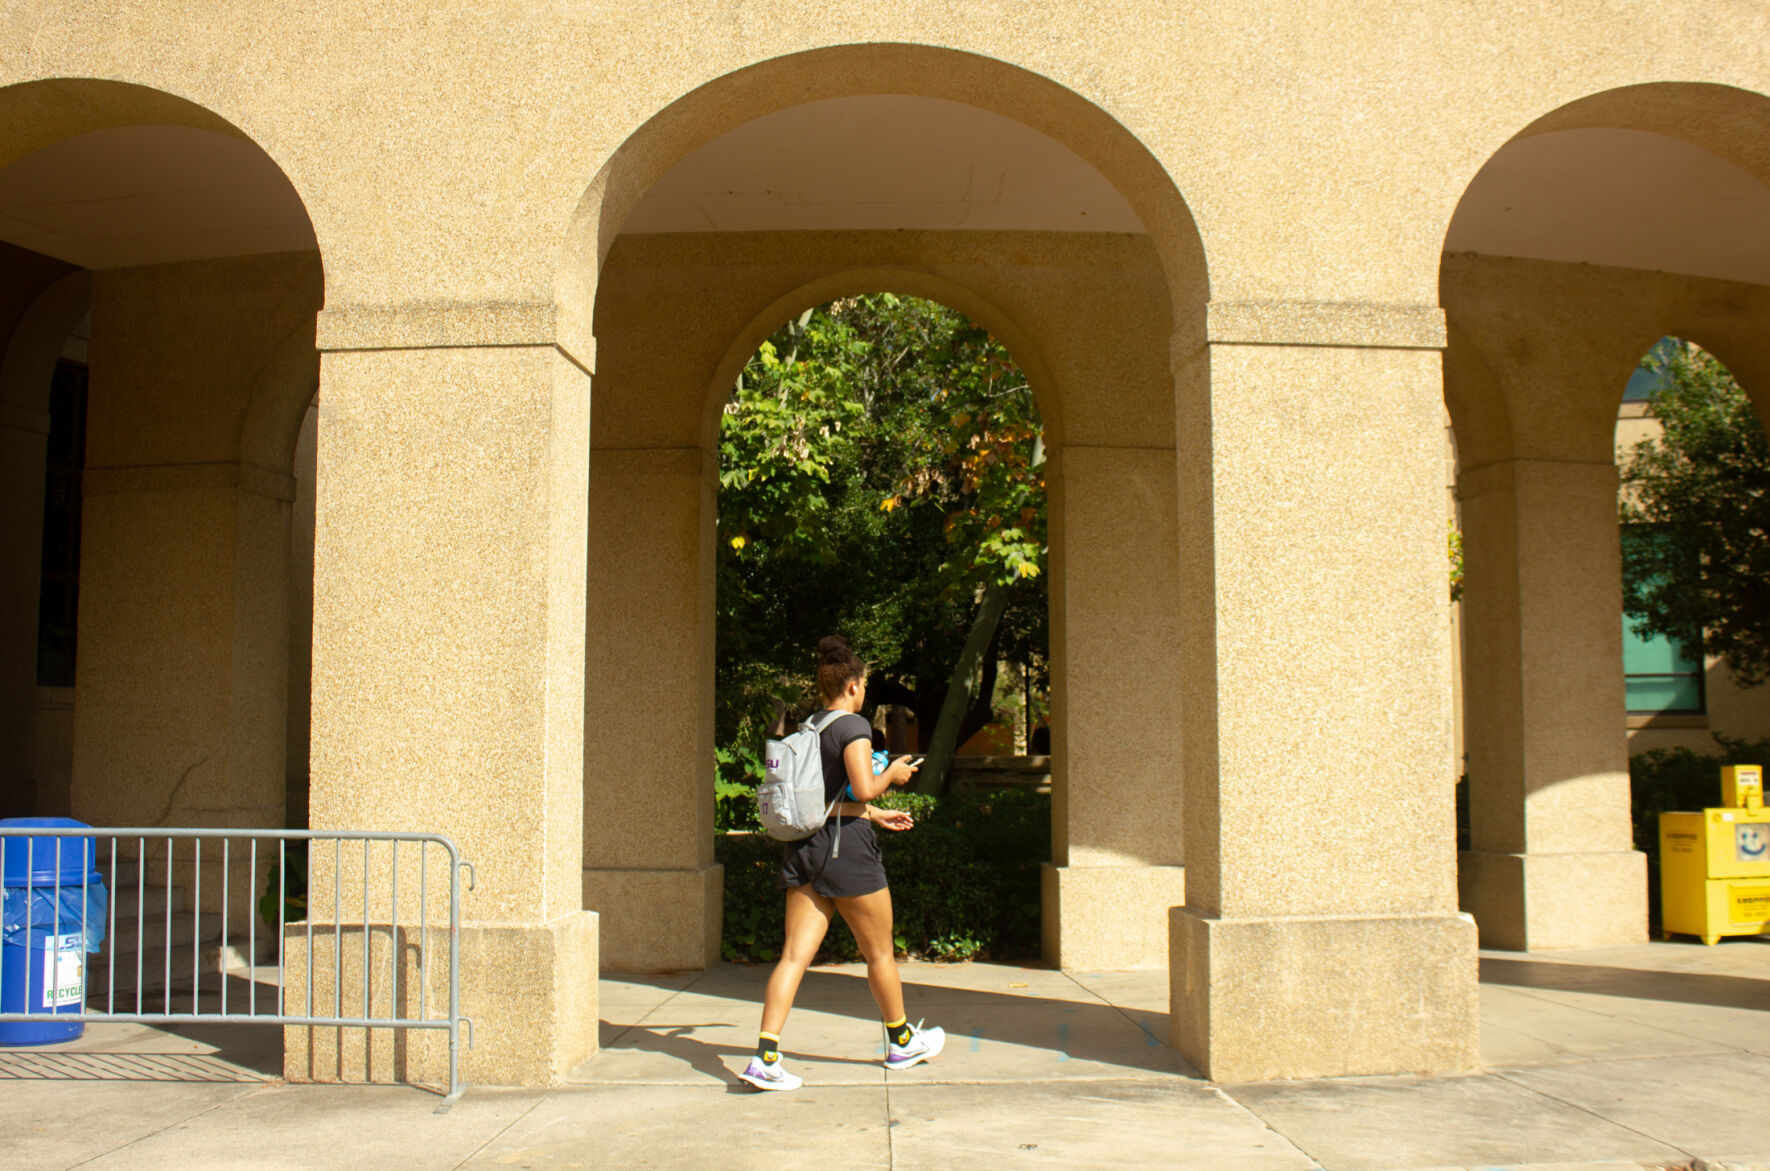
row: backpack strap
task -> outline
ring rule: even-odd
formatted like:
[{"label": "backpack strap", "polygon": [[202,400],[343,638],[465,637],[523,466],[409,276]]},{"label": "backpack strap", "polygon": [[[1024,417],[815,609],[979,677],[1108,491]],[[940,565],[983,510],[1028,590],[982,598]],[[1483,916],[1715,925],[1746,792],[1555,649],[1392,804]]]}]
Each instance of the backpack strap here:
[{"label": "backpack strap", "polygon": [[[801,728],[809,728],[819,735],[843,715],[852,714],[833,708],[820,726],[809,719],[802,723]],[[839,820],[830,858],[838,858],[842,839],[842,826]],[[826,822],[836,815],[836,809],[843,799],[843,792],[839,790],[836,798],[830,803],[826,811]]]},{"label": "backpack strap", "polygon": [[820,725],[814,722],[815,717],[803,721],[801,727],[809,728],[820,734],[829,727],[839,718],[843,715],[852,714],[836,709],[831,709],[828,713],[828,718]]}]

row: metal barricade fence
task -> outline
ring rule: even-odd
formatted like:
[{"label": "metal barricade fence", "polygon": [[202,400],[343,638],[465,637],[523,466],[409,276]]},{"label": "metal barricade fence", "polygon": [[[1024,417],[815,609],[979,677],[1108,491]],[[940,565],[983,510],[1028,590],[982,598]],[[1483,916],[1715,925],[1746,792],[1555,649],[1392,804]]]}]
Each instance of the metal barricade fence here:
[{"label": "metal barricade fence", "polygon": [[[472,1046],[472,1021],[460,1012],[460,914],[463,870],[472,891],[473,869],[450,839],[438,834],[350,831],[0,827],[0,933],[8,947],[23,939],[23,1005],[45,1010],[0,1012],[0,1022],[229,1023],[331,1028],[447,1031],[447,1091],[438,1112],[445,1112],[466,1089],[458,1067],[462,1026]],[[446,893],[446,990],[433,997],[432,910]],[[251,979],[230,1005],[228,971],[238,971],[241,944]],[[372,935],[383,930],[388,941],[385,985],[377,983],[382,966],[372,958]],[[417,876],[401,902],[400,861],[416,852]],[[315,950],[329,945],[331,995],[315,997],[316,981],[329,975]],[[83,969],[62,960],[74,946],[85,952]],[[362,934],[359,969],[346,930]],[[270,963],[275,965],[275,1003],[260,1004],[269,991]],[[447,865],[447,883],[430,881],[435,865]],[[292,939],[302,955],[294,972],[288,969]],[[301,919],[288,915],[297,898],[305,900]],[[77,866],[78,882],[70,881],[64,862]],[[348,983],[360,984],[360,995],[345,995]],[[22,880],[16,851],[26,852]],[[410,967],[402,1000],[401,969]],[[204,900],[205,868],[210,881],[208,905]]]}]

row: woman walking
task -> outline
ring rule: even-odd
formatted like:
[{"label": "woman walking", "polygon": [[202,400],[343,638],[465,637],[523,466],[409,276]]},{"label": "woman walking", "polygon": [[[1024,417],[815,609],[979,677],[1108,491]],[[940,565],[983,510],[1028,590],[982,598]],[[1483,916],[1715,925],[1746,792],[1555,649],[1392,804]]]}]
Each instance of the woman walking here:
[{"label": "woman walking", "polygon": [[916,765],[901,757],[876,776],[871,769],[871,726],[859,714],[865,699],[866,667],[841,637],[831,636],[818,642],[818,687],[824,706],[817,716],[840,712],[821,725],[820,740],[826,803],[844,797],[829,820],[809,838],[784,845],[779,885],[786,891],[785,938],[781,958],[768,981],[756,1054],[740,1077],[761,1090],[796,1090],[803,1080],[785,1069],[778,1042],[804,973],[814,958],[835,912],[847,923],[867,964],[867,979],[887,1034],[886,1069],[903,1069],[937,1056],[944,1044],[944,1030],[909,1025],[895,959],[892,902],[873,827],[908,831],[914,824],[909,813],[871,806],[872,799],[912,778]]}]

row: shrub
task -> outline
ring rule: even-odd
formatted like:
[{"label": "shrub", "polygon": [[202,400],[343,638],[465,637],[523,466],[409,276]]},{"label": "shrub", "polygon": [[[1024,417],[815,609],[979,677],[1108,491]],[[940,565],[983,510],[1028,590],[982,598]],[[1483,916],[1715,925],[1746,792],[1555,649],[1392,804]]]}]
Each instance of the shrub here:
[{"label": "shrub", "polygon": [[762,828],[759,820],[754,787],[721,779],[715,782],[715,831],[721,834],[736,832],[759,832]]},{"label": "shrub", "polygon": [[[1036,958],[1040,947],[1040,866],[1050,858],[1050,796],[1036,792],[961,790],[944,797],[897,792],[880,799],[878,805],[911,811],[918,825],[904,833],[877,830],[893,896],[897,951],[904,957],[947,961]],[[723,955],[736,962],[772,961],[778,956],[784,930],[784,899],[776,884],[780,845],[760,834],[720,834],[714,853],[725,867]],[[852,935],[838,919],[825,940],[819,959],[842,962],[859,957]]]},{"label": "shrub", "polygon": [[720,833],[761,830],[755,799],[755,790],[761,779],[763,770],[760,754],[753,746],[732,748],[720,747],[715,750],[715,830]]}]

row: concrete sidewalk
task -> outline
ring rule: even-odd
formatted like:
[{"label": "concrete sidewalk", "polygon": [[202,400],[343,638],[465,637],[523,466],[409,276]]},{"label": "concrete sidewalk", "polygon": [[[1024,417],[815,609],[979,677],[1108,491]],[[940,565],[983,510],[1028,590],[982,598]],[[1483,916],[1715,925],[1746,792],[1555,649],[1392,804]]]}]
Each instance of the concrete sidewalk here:
[{"label": "concrete sidewalk", "polygon": [[79,1042],[49,1050],[0,1050],[0,1167],[594,1167],[735,1168],[1135,1166],[1272,1171],[1441,1168],[1770,1167],[1770,940],[1729,940],[1714,948],[1684,943],[1550,955],[1482,953],[1483,1073],[1452,1077],[1385,1077],[1217,1086],[1203,1081],[1165,1046],[1166,973],[1068,972],[1000,965],[904,965],[912,1014],[948,1029],[948,1049],[936,1063],[887,1076],[878,1064],[883,1042],[860,967],[817,968],[808,976],[782,1045],[807,1087],[797,1094],[759,1094],[734,1079],[753,1047],[765,968],[723,967],[702,974],[603,980],[604,1050],[556,1090],[471,1089],[449,1115],[434,1115],[435,1095],[403,1087],[289,1086],[278,1081],[280,1038],[273,1028],[92,1026]]}]

